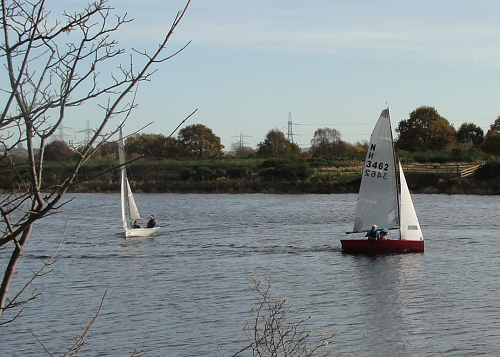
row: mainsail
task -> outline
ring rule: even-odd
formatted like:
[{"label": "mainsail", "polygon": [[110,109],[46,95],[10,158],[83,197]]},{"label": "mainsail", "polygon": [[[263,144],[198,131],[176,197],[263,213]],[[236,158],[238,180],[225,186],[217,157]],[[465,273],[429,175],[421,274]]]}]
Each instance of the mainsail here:
[{"label": "mainsail", "polygon": [[120,127],[119,138],[119,161],[121,173],[121,194],[122,216],[123,224],[126,231],[132,228],[132,224],[133,224],[135,220],[139,220],[141,217],[135,202],[127,177],[126,169],[125,164],[125,158],[124,143],[122,135],[122,131]]},{"label": "mainsail", "polygon": [[362,177],[356,209],[355,219],[353,231],[358,232],[369,230],[373,224],[377,224],[381,228],[393,228],[399,226],[398,198],[392,132],[389,114],[389,108],[383,110],[371,135],[364,167],[363,166]]}]

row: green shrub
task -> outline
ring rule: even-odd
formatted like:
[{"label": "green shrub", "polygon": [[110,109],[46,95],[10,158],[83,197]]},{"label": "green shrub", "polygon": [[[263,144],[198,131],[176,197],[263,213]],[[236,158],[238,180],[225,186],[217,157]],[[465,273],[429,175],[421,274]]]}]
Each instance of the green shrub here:
[{"label": "green shrub", "polygon": [[184,169],[180,172],[179,177],[180,179],[184,181],[186,181],[190,179],[193,175],[193,172],[189,169]]},{"label": "green shrub", "polygon": [[481,161],[487,161],[491,160],[491,156],[475,148],[465,148],[460,147],[445,151],[426,151],[412,152],[400,150],[396,153],[399,160],[406,162],[429,163],[439,163],[462,162],[467,162],[471,163]]},{"label": "green shrub", "polygon": [[210,180],[215,179],[217,175],[216,175],[215,171],[205,166],[199,166],[195,171],[194,175],[194,179],[199,181]]},{"label": "green shrub", "polygon": [[228,168],[226,172],[228,178],[231,179],[237,179],[244,178],[248,176],[248,169],[241,167],[235,167],[231,168]]},{"label": "green shrub", "polygon": [[307,162],[303,161],[277,160],[267,160],[261,164],[262,169],[259,171],[259,175],[269,180],[277,180],[294,181],[306,179],[313,174],[313,170]]},{"label": "green shrub", "polygon": [[500,163],[498,162],[490,162],[486,163],[476,170],[474,174],[474,178],[481,179],[479,180],[495,179],[499,177],[500,175]]}]

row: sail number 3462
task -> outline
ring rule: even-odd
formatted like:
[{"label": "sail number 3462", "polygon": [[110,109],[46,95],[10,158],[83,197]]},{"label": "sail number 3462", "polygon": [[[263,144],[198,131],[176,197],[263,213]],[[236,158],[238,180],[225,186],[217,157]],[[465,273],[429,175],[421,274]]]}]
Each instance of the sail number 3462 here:
[{"label": "sail number 3462", "polygon": [[384,163],[380,162],[373,162],[369,159],[366,163],[364,171],[364,176],[368,176],[369,177],[387,179],[389,167],[389,164]]}]

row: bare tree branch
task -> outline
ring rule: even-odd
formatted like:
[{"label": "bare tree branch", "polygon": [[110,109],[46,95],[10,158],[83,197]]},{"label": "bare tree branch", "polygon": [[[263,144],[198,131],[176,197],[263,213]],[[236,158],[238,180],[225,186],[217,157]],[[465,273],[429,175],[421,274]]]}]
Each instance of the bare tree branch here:
[{"label": "bare tree branch", "polygon": [[316,336],[312,330],[305,328],[306,319],[294,320],[290,319],[291,312],[290,308],[286,305],[286,301],[281,299],[278,294],[272,294],[270,291],[271,285],[268,280],[266,286],[253,275],[250,280],[250,286],[251,290],[257,293],[257,308],[254,309],[255,315],[253,322],[246,325],[244,330],[248,340],[249,344],[232,355],[232,357],[237,356],[246,351],[250,350],[253,356],[265,356],[304,357],[318,356],[318,350],[323,347],[328,346],[331,337],[323,333]]},{"label": "bare tree branch", "polygon": [[17,307],[30,301],[37,298],[38,294],[33,294],[29,299],[22,301],[17,301],[20,297],[33,282],[37,278],[43,275],[44,270],[53,263],[53,260],[59,250],[64,239],[65,234],[67,226],[67,221],[66,223],[62,235],[57,247],[49,258],[42,266],[38,271],[34,272],[32,276],[21,289],[17,292],[13,298],[8,301],[6,301],[5,306],[0,308],[2,310],[6,310],[12,308]]},{"label": "bare tree branch", "polygon": [[[9,259],[4,260],[3,278],[0,287],[0,318],[5,310],[16,308],[36,297],[21,299],[35,279],[46,272],[56,253],[57,249],[40,270],[9,300],[9,288],[36,221],[54,213],[70,200],[62,200],[66,192],[75,185],[77,174],[99,147],[117,133],[120,126],[109,125],[112,120],[127,120],[136,106],[135,97],[139,83],[151,80],[159,64],[183,51],[189,43],[169,55],[164,54],[167,44],[187,10],[191,0],[186,0],[184,8],[177,13],[170,28],[151,55],[135,52],[137,63],[130,56],[129,65],[117,64],[115,73],[108,72],[109,64],[120,60],[125,52],[111,36],[131,21],[127,16],[114,16],[114,9],[109,6],[107,0],[94,0],[79,12],[71,13],[63,12],[63,19],[53,20],[44,0],[0,0],[0,58],[3,62],[8,81],[0,82],[0,90],[3,98],[0,109],[0,146],[4,152],[0,158],[2,169],[8,170],[22,182],[20,186],[10,192],[4,192],[0,198],[0,249],[11,249]],[[43,177],[45,147],[64,124],[71,112],[70,108],[92,106],[98,108],[103,103],[100,122],[93,130],[91,138],[79,152],[79,157],[74,166],[68,167],[58,183],[44,184]],[[10,152],[19,143],[26,145],[28,153],[23,173],[10,157]],[[87,330],[67,354],[71,356],[79,350]]]},{"label": "bare tree branch", "polygon": [[96,313],[92,319],[86,327],[84,331],[79,337],[74,344],[74,345],[69,348],[68,352],[63,355],[63,357],[69,357],[73,356],[77,353],[84,343],[84,339],[88,333],[90,331],[91,327],[97,318],[102,308],[107,291],[106,291],[103,296],[101,300],[100,304]]},{"label": "bare tree branch", "polygon": [[[102,308],[107,291],[106,291],[101,299],[101,301],[97,311],[94,316],[91,320],[87,325],[84,331],[78,337],[74,343],[62,357],[70,357],[76,355],[84,343],[84,339],[90,330],[92,325],[96,320]],[[42,347],[49,356],[54,356],[45,346],[41,340],[35,334],[30,328],[29,331],[33,335],[36,340]]]},{"label": "bare tree branch", "polygon": [[199,110],[197,109],[196,109],[181,122],[171,133],[167,138],[173,137],[171,136],[192,116]]}]

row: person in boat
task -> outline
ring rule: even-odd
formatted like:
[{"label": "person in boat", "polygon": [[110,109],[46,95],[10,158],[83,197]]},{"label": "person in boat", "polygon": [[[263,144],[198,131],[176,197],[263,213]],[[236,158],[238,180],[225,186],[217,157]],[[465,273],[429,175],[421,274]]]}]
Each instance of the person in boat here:
[{"label": "person in boat", "polygon": [[133,224],[132,228],[137,229],[135,228],[140,228],[140,226],[137,222],[137,220],[135,220]]},{"label": "person in boat", "polygon": [[385,240],[387,239],[387,235],[389,231],[388,228],[384,228],[380,233],[380,239]]},{"label": "person in boat", "polygon": [[378,226],[373,224],[371,230],[367,231],[365,237],[368,237],[368,240],[373,241],[377,241],[375,240],[380,239],[380,233],[378,230]]},{"label": "person in boat", "polygon": [[151,215],[146,227],[147,228],[152,228],[156,225],[156,221],[154,215]]}]

